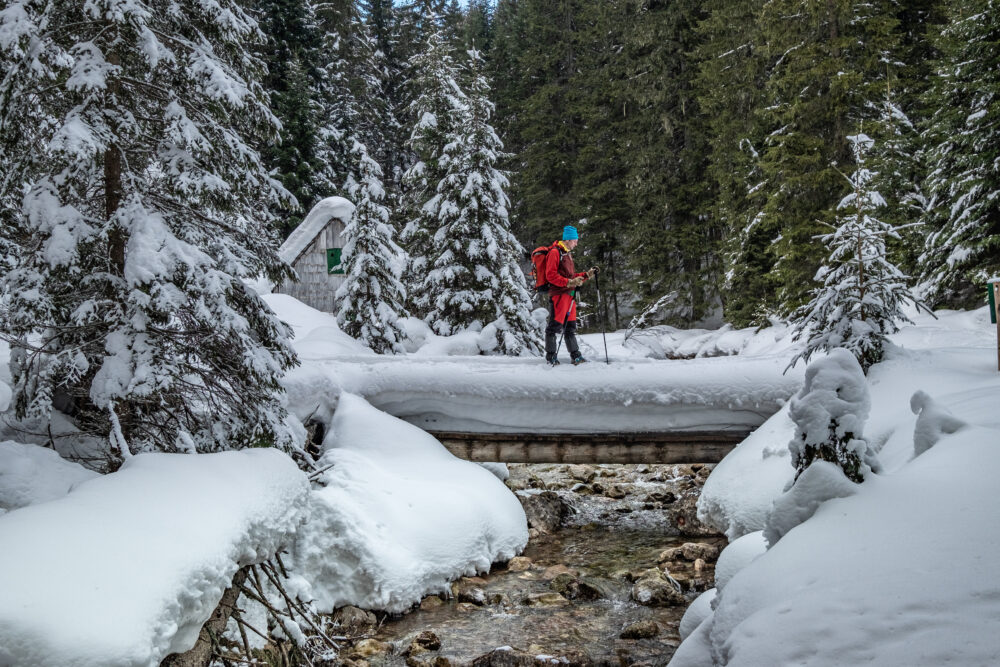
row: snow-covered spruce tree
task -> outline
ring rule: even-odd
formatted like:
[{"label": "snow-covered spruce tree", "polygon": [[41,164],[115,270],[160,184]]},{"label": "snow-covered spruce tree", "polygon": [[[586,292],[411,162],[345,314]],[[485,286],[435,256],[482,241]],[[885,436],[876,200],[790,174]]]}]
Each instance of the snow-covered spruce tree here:
[{"label": "snow-covered spruce tree", "polygon": [[425,210],[435,215],[437,228],[433,235],[428,272],[422,278],[415,301],[425,320],[438,334],[448,335],[469,327],[495,327],[497,352],[510,355],[541,352],[540,333],[530,316],[531,304],[524,276],[518,262],[524,251],[511,232],[508,216],[507,179],[496,166],[504,148],[489,121],[494,107],[488,98],[489,86],[482,72],[483,60],[475,50],[469,52],[467,108],[447,140],[440,162],[445,172]]},{"label": "snow-covered spruce tree", "polygon": [[353,337],[359,339],[378,353],[403,351],[402,344],[405,334],[399,321],[400,316],[405,314],[405,290],[401,281],[401,276],[405,263],[405,253],[393,240],[394,233],[389,221],[389,209],[382,203],[385,197],[380,166],[367,154],[363,143],[355,146],[360,166],[359,180],[351,188],[350,195],[356,206],[352,219],[345,229],[343,256],[346,278],[336,292],[338,321],[343,330]]},{"label": "snow-covered spruce tree", "polygon": [[445,148],[456,131],[456,125],[468,114],[468,100],[458,83],[459,71],[434,13],[428,9],[422,22],[429,34],[423,49],[410,60],[412,75],[410,83],[413,100],[408,109],[408,114],[414,120],[407,146],[415,156],[415,160],[403,175],[404,196],[403,209],[404,222],[401,238],[410,257],[406,274],[410,311],[417,316],[424,316],[433,297],[433,288],[424,281],[430,269],[428,258],[434,250],[434,237],[440,225],[438,211],[431,202],[435,199],[437,186],[446,175]]},{"label": "snow-covered spruce tree", "polygon": [[931,304],[972,307],[982,304],[985,281],[1000,273],[1000,90],[1000,3],[996,0],[973,0],[951,3],[951,19],[941,34],[938,46],[942,56],[940,66],[927,94],[926,105],[935,110],[924,132],[925,142],[930,146],[927,158],[929,207],[925,220],[928,233],[926,249],[918,261],[923,270],[920,289]]},{"label": "snow-covered spruce tree", "polygon": [[899,329],[897,323],[910,321],[900,308],[906,300],[922,306],[906,286],[906,277],[886,256],[886,238],[898,236],[893,227],[875,217],[877,210],[885,205],[885,199],[871,186],[875,175],[866,165],[866,156],[875,142],[865,134],[848,136],[856,165],[854,173],[847,178],[852,190],[838,204],[837,226],[834,232],[823,236],[822,240],[831,249],[828,259],[815,276],[822,286],[813,291],[812,299],[792,315],[796,337],[807,336],[805,349],[791,361],[792,366],[800,359],[808,360],[818,351],[844,347],[855,356],[865,372],[882,358],[885,338]]},{"label": "snow-covered spruce tree", "polygon": [[142,450],[205,451],[260,445],[295,446],[278,378],[296,362],[287,329],[243,280],[263,274],[277,282],[289,273],[276,254],[263,211],[288,194],[265,171],[253,143],[274,138],[276,125],[257,80],[261,69],[246,47],[262,37],[254,21],[232,0],[201,5],[160,0],[47,0],[13,0],[0,14],[0,136],[5,170],[0,201],[18,205],[10,219],[19,248],[18,264],[0,280],[4,304],[0,329],[11,342],[16,414],[45,418],[56,403],[84,432],[108,437],[111,461]]}]

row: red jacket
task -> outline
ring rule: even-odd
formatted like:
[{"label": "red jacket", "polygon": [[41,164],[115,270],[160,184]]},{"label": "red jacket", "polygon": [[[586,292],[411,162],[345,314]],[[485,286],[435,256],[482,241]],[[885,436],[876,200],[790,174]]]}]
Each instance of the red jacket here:
[{"label": "red jacket", "polygon": [[545,270],[545,279],[549,286],[549,296],[557,296],[563,294],[568,294],[573,291],[567,287],[568,279],[574,277],[586,277],[585,273],[575,271],[574,262],[569,250],[562,241],[557,241],[552,246],[546,257]]}]

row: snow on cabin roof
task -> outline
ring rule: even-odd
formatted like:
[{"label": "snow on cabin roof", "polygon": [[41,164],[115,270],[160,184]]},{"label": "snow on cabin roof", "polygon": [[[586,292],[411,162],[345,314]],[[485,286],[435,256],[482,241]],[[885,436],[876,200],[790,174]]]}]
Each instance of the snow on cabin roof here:
[{"label": "snow on cabin roof", "polygon": [[346,224],[351,218],[355,205],[345,198],[335,196],[326,198],[318,202],[311,210],[306,217],[284,242],[279,249],[278,254],[283,261],[290,265],[294,263],[331,220],[335,218],[340,220]]}]

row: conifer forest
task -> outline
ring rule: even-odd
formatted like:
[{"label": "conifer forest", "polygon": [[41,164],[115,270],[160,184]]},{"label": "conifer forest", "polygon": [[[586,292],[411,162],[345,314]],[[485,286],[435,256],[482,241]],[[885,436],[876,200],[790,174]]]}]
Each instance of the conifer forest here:
[{"label": "conifer forest", "polygon": [[[417,100],[444,105],[457,101],[433,101],[433,87],[449,77],[465,97],[483,96],[492,105],[498,167],[506,173],[510,228],[524,249],[551,244],[565,224],[579,224],[582,236],[578,265],[603,267],[604,317],[611,328],[625,327],[633,315],[649,310],[646,321],[686,326],[712,319],[741,326],[766,324],[770,317],[787,317],[804,305],[823,281],[816,273],[829,261],[828,235],[837,227],[838,205],[852,189],[850,176],[857,168],[850,137],[865,135],[873,140],[866,157],[872,190],[881,194],[888,255],[912,288],[933,308],[981,304],[986,279],[1000,270],[1000,131],[996,119],[1000,25],[995,1],[915,0],[911,2],[784,1],[531,0],[327,3],[284,0],[248,6],[269,38],[259,54],[267,66],[262,85],[281,124],[281,142],[264,146],[264,160],[292,196],[271,206],[280,231],[286,234],[318,196],[349,189],[344,147],[332,149],[329,137],[350,128],[381,168],[395,227],[402,230],[427,198],[427,183],[440,179],[440,151],[455,130],[442,123],[420,135]],[[428,257],[430,233],[404,244],[414,258]],[[406,173],[416,163],[427,166],[419,185]]]}]

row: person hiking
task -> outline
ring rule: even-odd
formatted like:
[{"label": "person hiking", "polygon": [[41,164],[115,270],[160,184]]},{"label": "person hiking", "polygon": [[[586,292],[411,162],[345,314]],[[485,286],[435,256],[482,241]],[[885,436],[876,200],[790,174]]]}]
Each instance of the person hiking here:
[{"label": "person hiking", "polygon": [[577,319],[575,289],[596,274],[597,268],[595,267],[586,272],[576,272],[571,252],[579,242],[579,235],[575,226],[564,226],[562,240],[554,242],[545,259],[544,277],[548,288],[548,323],[546,329],[546,361],[553,365],[558,365],[557,350],[557,336],[561,334],[565,339],[573,364],[576,365],[587,361],[580,352],[576,336]]}]

